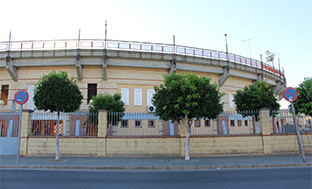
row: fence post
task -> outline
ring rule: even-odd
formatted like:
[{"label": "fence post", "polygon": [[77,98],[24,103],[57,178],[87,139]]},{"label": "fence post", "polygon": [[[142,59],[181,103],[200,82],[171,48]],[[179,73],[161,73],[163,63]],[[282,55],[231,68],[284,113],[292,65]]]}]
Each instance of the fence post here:
[{"label": "fence post", "polygon": [[180,134],[179,132],[180,136],[181,137],[186,137],[186,131],[183,125],[182,121],[180,121],[179,125],[180,127],[179,128]]},{"label": "fence post", "polygon": [[185,157],[185,153],[186,137],[186,131],[183,125],[182,121],[180,121],[179,125],[180,143],[180,157]]},{"label": "fence post", "polygon": [[32,113],[34,112],[33,110],[29,110],[25,109],[26,110],[22,110],[22,118],[21,133],[21,137],[27,137],[31,135],[32,125],[32,119],[31,121]]},{"label": "fence post", "polygon": [[27,144],[28,146],[27,137],[30,136],[32,133],[32,121],[31,117],[32,117],[33,110],[29,110],[25,109],[26,110],[22,110],[22,120],[21,131],[18,132],[21,132],[20,147],[20,155],[27,155]]},{"label": "fence post", "polygon": [[266,154],[270,154],[272,153],[271,142],[271,136],[270,117],[270,109],[268,108],[261,108],[259,111],[259,119],[260,131],[262,135],[263,149],[263,153]]},{"label": "fence post", "polygon": [[106,137],[107,135],[107,111],[105,110],[99,110],[98,113],[98,137]]},{"label": "fence post", "polygon": [[259,111],[259,119],[260,131],[262,135],[269,135],[271,134],[270,117],[270,109],[268,108],[261,108]]}]

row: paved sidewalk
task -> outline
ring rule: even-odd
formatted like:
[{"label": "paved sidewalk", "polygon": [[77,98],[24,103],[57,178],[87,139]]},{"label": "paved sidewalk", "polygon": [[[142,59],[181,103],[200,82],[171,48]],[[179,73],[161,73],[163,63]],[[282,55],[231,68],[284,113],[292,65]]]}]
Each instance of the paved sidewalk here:
[{"label": "paved sidewalk", "polygon": [[193,158],[189,161],[185,161],[183,158],[113,158],[105,157],[107,158],[73,157],[61,157],[61,161],[55,161],[53,157],[20,157],[20,165],[16,165],[16,156],[0,156],[0,168],[30,168],[37,169],[35,168],[54,169],[98,169],[121,170],[179,170],[202,169],[213,169],[236,168],[268,167],[278,167],[301,166],[312,166],[312,155],[306,155],[307,162],[304,163],[300,155],[276,155],[272,156],[246,156],[224,157]]}]

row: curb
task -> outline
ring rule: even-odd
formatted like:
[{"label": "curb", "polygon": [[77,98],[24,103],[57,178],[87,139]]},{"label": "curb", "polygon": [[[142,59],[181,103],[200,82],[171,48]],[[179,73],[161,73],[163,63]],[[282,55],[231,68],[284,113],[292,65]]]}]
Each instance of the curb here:
[{"label": "curb", "polygon": [[210,170],[231,169],[238,169],[259,168],[268,168],[289,167],[312,167],[312,164],[308,163],[306,164],[300,163],[302,164],[287,164],[265,165],[239,165],[217,166],[187,166],[189,167],[180,166],[176,167],[172,166],[154,167],[155,166],[147,167],[115,167],[93,167],[85,166],[87,167],[69,166],[0,166],[0,169],[51,169],[60,170],[64,169],[83,170],[143,170],[141,171],[148,170],[200,170]]}]

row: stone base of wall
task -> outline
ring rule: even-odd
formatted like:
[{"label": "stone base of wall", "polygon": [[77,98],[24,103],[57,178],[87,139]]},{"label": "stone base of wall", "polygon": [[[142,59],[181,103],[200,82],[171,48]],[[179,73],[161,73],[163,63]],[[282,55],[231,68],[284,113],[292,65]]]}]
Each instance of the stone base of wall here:
[{"label": "stone base of wall", "polygon": [[[130,138],[90,137],[61,137],[59,142],[60,146],[60,156],[103,157],[184,157],[185,149],[185,137],[169,137],[165,138],[161,137],[147,138],[143,137],[139,138]],[[289,134],[287,135],[272,135],[264,136],[260,135],[250,136],[229,136],[191,137],[190,142],[190,157],[226,156],[241,155],[259,155],[282,154],[297,154],[299,153],[296,135]],[[56,142],[54,137],[24,137],[21,141],[21,145],[20,154],[26,156],[51,156],[55,155]],[[308,143],[308,140],[311,135],[307,137],[303,137],[303,143]],[[305,148],[306,153],[312,153],[311,148]]]}]

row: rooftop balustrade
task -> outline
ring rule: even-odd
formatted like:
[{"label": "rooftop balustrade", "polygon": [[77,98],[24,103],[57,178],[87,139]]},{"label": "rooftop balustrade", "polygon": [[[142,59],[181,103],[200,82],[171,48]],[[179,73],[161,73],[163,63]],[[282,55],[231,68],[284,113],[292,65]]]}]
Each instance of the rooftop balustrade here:
[{"label": "rooftop balustrade", "polygon": [[228,58],[226,52],[208,49],[204,49],[179,45],[158,43],[140,42],[131,41],[111,40],[87,39],[83,39],[79,40],[56,40],[34,41],[20,41],[4,42],[0,42],[0,52],[17,51],[31,51],[54,50],[66,50],[85,49],[96,50],[105,49],[130,51],[162,53],[190,56],[211,59],[222,60],[226,61],[227,59],[233,63],[240,64],[257,68],[262,69],[271,73],[284,79],[284,74],[279,69],[255,59],[248,58],[243,56],[230,53],[228,54]]}]

